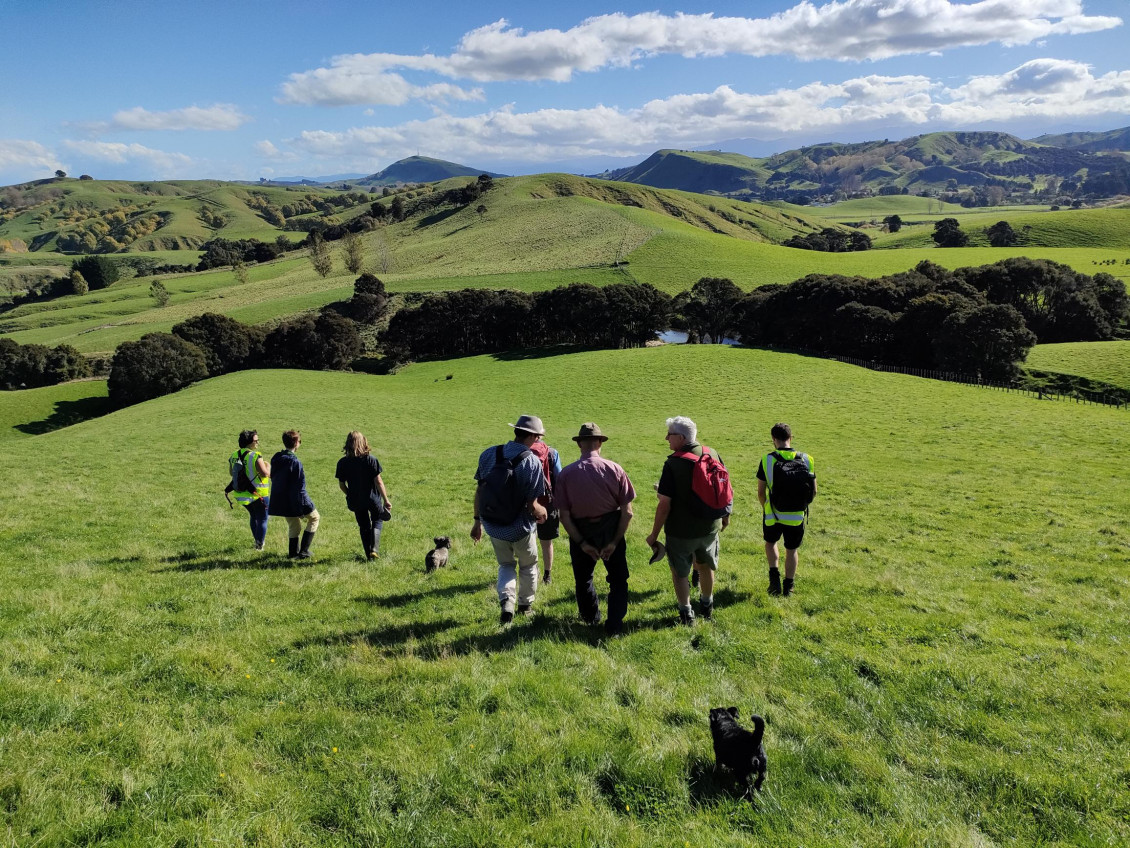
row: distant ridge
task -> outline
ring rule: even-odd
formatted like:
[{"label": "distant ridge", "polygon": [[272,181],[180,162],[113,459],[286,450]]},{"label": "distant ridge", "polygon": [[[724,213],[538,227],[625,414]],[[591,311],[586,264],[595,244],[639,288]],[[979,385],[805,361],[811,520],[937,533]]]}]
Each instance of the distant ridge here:
[{"label": "distant ridge", "polygon": [[936,132],[893,141],[887,139],[856,143],[825,142],[757,158],[720,150],[659,150],[637,165],[596,174],[598,178],[704,193],[730,195],[746,199],[807,201],[838,193],[849,196],[970,190],[1004,192],[1005,196],[1019,195],[1041,189],[1052,181],[1095,196],[1113,196],[1127,191],[1120,187],[1130,179],[1130,127],[1109,132],[1050,135],[1027,141],[1003,132]]},{"label": "distant ridge", "polygon": [[412,156],[396,162],[379,172],[353,181],[356,186],[390,186],[407,183],[424,183],[435,182],[454,177],[476,176],[485,173],[497,179],[508,175],[491,172],[448,161],[419,156]]}]

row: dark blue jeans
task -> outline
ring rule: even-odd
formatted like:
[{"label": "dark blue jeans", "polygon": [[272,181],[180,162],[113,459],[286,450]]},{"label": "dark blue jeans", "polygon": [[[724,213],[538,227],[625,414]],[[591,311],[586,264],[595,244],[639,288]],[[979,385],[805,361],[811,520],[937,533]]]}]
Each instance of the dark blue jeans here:
[{"label": "dark blue jeans", "polygon": [[265,497],[244,506],[249,514],[250,526],[254,541],[257,547],[262,547],[265,543],[267,531],[269,498]]},{"label": "dark blue jeans", "polygon": [[[623,622],[627,609],[629,572],[626,561],[626,539],[621,539],[613,554],[605,563],[609,587],[607,625],[614,628]],[[593,579],[596,560],[586,554],[581,547],[570,539],[570,553],[575,582],[577,603],[581,618],[587,622],[593,623],[599,614],[599,601]]]},{"label": "dark blue jeans", "polygon": [[358,526],[361,539],[366,556],[372,553],[379,553],[380,539],[383,523],[380,517],[381,509],[371,505],[364,510],[353,510]]}]

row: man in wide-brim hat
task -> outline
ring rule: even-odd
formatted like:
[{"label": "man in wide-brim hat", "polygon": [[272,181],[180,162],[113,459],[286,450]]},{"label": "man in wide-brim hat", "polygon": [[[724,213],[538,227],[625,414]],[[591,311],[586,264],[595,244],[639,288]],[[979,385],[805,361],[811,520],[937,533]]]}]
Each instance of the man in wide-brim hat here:
[{"label": "man in wide-brim hat", "polygon": [[541,463],[530,447],[546,433],[541,418],[524,414],[512,425],[514,438],[509,442],[487,448],[480,456],[475,477],[477,484],[474,502],[474,522],[470,535],[476,544],[482,537],[484,528],[491,541],[498,564],[497,590],[501,608],[500,623],[504,626],[512,621],[515,613],[530,613],[536,593],[538,578],[538,543],[535,527],[546,520],[547,510],[537,500],[546,493],[546,482]]},{"label": "man in wide-brim hat", "polygon": [[631,504],[635,497],[634,488],[622,466],[601,456],[601,449],[607,438],[596,423],[589,422],[581,425],[578,435],[573,438],[580,450],[580,459],[565,467],[558,476],[555,491],[561,522],[570,539],[570,554],[575,580],[578,609],[582,620],[595,625],[601,622],[599,602],[593,579],[596,562],[601,559],[606,566],[609,591],[605,629],[610,636],[621,633],[627,609],[627,583],[629,576],[626,558],[625,534],[633,516]]}]

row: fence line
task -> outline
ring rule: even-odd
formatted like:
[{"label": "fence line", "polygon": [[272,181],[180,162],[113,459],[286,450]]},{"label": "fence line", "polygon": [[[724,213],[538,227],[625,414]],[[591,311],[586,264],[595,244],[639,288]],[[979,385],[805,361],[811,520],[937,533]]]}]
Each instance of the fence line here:
[{"label": "fence line", "polygon": [[1072,394],[1022,387],[1008,383],[985,380],[981,377],[931,369],[911,368],[844,356],[830,356],[834,360],[876,371],[897,373],[924,378],[958,383],[993,390],[1019,394],[1057,401],[1110,406],[1123,409],[1130,408],[1130,403],[1117,396],[1112,396],[1105,392],[1093,392],[1082,389],[1073,390]]}]

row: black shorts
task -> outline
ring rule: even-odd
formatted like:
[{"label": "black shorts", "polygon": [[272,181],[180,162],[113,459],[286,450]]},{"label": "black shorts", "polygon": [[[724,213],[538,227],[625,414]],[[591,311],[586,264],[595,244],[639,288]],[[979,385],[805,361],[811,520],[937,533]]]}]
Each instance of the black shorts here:
[{"label": "black shorts", "polygon": [[805,524],[795,525],[784,525],[779,523],[772,525],[766,525],[763,520],[763,537],[766,543],[775,543],[784,536],[784,545],[787,550],[796,550],[802,545],[805,529]]},{"label": "black shorts", "polygon": [[539,540],[552,540],[559,537],[560,517],[560,513],[557,508],[553,507],[547,510],[547,518],[545,522],[536,526],[537,536]]}]

